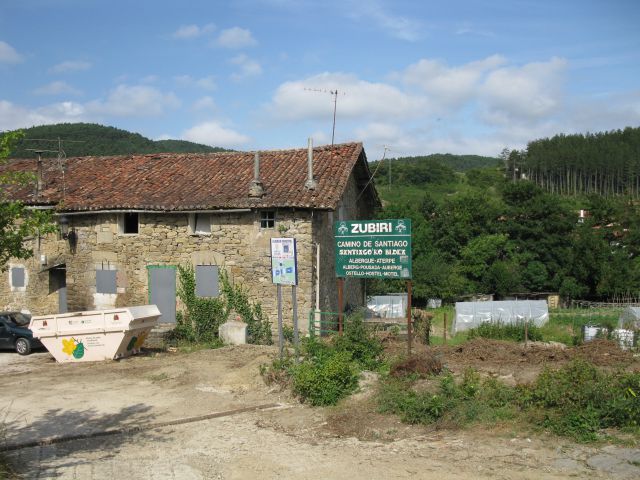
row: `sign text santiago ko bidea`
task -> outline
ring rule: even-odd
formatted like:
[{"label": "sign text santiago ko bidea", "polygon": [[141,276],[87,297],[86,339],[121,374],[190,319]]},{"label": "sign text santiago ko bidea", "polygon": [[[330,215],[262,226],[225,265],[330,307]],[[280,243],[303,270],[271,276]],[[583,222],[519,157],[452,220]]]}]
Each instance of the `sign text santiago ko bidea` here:
[{"label": "sign text santiago ko bidea", "polygon": [[411,255],[411,219],[394,219],[389,220],[339,221],[334,223],[334,228],[336,264],[336,277],[386,278],[411,279],[412,274]]}]

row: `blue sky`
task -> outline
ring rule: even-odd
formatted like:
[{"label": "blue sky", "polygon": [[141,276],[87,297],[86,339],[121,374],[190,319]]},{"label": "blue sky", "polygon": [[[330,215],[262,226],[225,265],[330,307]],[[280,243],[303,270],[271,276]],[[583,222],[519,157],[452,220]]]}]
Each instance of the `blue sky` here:
[{"label": "blue sky", "polygon": [[561,133],[590,132],[640,126],[640,2],[633,0],[525,0],[372,1],[339,0],[239,0],[232,2],[197,0],[0,0],[0,131],[41,124],[80,121],[100,123],[137,132],[152,139],[173,138],[244,150],[301,147],[311,135],[317,145],[331,142],[333,98],[329,92],[337,90],[336,142],[363,141],[370,160],[379,159],[386,144],[392,157],[441,152],[498,155],[503,148],[523,148],[529,140]]}]

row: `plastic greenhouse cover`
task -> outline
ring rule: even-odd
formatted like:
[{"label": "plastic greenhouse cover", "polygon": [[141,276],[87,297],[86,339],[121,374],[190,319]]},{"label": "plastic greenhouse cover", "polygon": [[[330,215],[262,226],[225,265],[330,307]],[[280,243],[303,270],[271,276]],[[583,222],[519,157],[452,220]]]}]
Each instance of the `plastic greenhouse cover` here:
[{"label": "plastic greenhouse cover", "polygon": [[477,327],[482,323],[489,322],[508,324],[515,324],[527,321],[532,321],[537,326],[542,326],[549,320],[548,305],[545,300],[519,300],[517,301],[497,301],[475,302],[457,302],[455,306],[456,313],[453,326],[454,333],[471,329]]},{"label": "plastic greenhouse cover", "polygon": [[624,309],[619,319],[619,328],[626,328],[630,327],[635,329],[640,328],[640,307],[629,306]]},{"label": "plastic greenhouse cover", "polygon": [[367,318],[373,317],[378,318],[399,318],[406,317],[407,313],[407,293],[403,294],[372,296],[367,299]]}]

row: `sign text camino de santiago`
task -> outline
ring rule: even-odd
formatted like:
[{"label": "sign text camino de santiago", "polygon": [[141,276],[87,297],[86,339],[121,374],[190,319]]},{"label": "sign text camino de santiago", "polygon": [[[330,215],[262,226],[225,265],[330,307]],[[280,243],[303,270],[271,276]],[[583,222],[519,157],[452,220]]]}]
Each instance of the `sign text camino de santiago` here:
[{"label": "sign text camino de santiago", "polygon": [[394,219],[390,220],[340,221],[334,223],[334,234],[336,245],[335,253],[336,257],[336,273],[339,277],[384,278],[411,279],[412,274],[411,255],[411,219]]}]

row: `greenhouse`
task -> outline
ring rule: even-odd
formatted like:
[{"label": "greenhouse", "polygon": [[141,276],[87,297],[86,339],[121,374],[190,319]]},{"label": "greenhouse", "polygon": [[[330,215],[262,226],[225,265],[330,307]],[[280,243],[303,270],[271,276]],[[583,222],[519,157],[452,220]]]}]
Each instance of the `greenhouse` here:
[{"label": "greenhouse", "polygon": [[636,306],[627,306],[623,311],[619,319],[619,328],[636,329],[640,329],[640,307]]},{"label": "greenhouse", "polygon": [[506,324],[515,324],[527,322],[531,322],[539,327],[547,323],[549,318],[548,305],[545,300],[516,300],[514,301],[457,302],[455,306],[455,316],[453,326],[453,333],[467,330],[478,327],[480,324],[488,322]]}]

